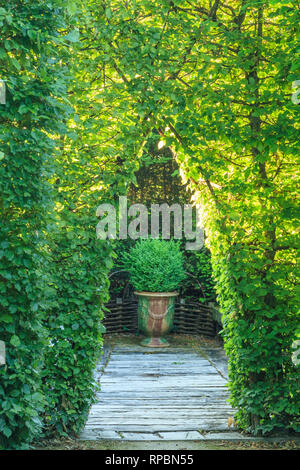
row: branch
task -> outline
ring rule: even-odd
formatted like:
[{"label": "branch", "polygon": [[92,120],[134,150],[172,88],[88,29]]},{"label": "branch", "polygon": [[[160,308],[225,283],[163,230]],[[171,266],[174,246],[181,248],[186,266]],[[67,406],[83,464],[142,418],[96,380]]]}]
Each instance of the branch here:
[{"label": "branch", "polygon": [[215,2],[211,8],[211,9],[208,16],[215,20],[216,18],[217,11],[220,3],[220,0],[215,0]]},{"label": "branch", "polygon": [[[218,199],[217,198],[211,182],[210,181],[206,176],[205,173],[206,173],[204,169],[201,165],[198,164],[198,167],[204,178],[204,180],[212,196],[216,203],[218,203]],[[171,123],[168,123],[169,128],[170,128],[176,137],[183,147],[185,147],[185,145],[182,138],[176,130]],[[191,181],[195,184],[197,185],[197,182],[191,177],[190,176]]]}]

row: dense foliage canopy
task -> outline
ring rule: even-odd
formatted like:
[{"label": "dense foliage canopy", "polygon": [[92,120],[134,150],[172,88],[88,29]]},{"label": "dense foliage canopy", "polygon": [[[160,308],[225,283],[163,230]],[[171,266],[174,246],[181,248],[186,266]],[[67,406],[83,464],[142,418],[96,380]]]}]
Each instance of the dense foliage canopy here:
[{"label": "dense foliage canopy", "polygon": [[48,213],[51,209],[50,188],[46,181],[53,170],[51,160],[55,151],[55,144],[50,134],[64,134],[66,130],[62,118],[68,115],[69,109],[64,100],[68,76],[67,71],[59,65],[60,55],[66,54],[67,44],[63,42],[57,30],[65,28],[65,17],[60,15],[53,2],[17,2],[8,0],[0,9],[1,39],[1,77],[6,83],[6,104],[0,106],[0,141],[1,145],[0,178],[0,293],[0,337],[6,343],[7,355],[7,365],[0,368],[0,444],[6,447],[19,446],[31,440],[41,427],[41,415],[44,405],[44,398],[41,392],[41,370],[43,366],[43,354],[45,343],[45,331],[41,323],[50,304],[45,293],[49,279],[45,266],[47,243],[44,230]]},{"label": "dense foliage canopy", "polygon": [[78,35],[74,28],[76,17],[63,1],[18,0],[6,2],[0,10],[1,32],[1,77],[6,83],[6,103],[0,106],[0,188],[0,249],[0,337],[6,344],[6,365],[0,367],[0,447],[11,448],[25,446],[42,431],[46,433],[69,433],[79,430],[94,395],[93,369],[100,353],[102,326],[102,307],[108,298],[108,273],[112,265],[111,248],[107,243],[96,240],[95,225],[95,210],[99,200],[99,194],[86,190],[83,198],[79,197],[85,188],[87,172],[84,167],[86,155],[82,152],[80,163],[76,153],[82,134],[87,131],[83,122],[76,137],[73,128],[76,117],[74,92],[76,72],[74,50]]},{"label": "dense foliage canopy", "polygon": [[223,318],[225,344],[229,359],[231,402],[238,409],[237,420],[241,428],[256,432],[278,429],[299,429],[299,368],[292,361],[292,346],[299,330],[297,299],[297,196],[299,141],[299,106],[291,100],[293,82],[300,78],[299,49],[299,4],[288,0],[167,0],[111,1],[93,0],[7,0],[0,8],[1,38],[0,42],[1,78],[6,81],[7,104],[0,104],[0,339],[6,342],[8,363],[0,368],[0,447],[19,447],[31,441],[41,431],[66,433],[77,432],[93,396],[93,369],[101,343],[102,306],[107,300],[108,283],[107,276],[112,264],[112,245],[96,239],[96,208],[102,201],[117,204],[119,194],[125,194],[133,182],[143,150],[159,133],[161,142],[177,160],[183,180],[190,186],[195,202],[201,205]]},{"label": "dense foliage canopy", "polygon": [[202,204],[203,216],[213,256],[213,265],[221,307],[224,314],[224,336],[229,357],[232,403],[239,408],[238,419],[240,425],[248,430],[265,431],[280,427],[297,427],[296,417],[299,411],[299,374],[291,360],[292,345],[299,322],[296,293],[296,195],[298,178],[296,160],[299,153],[299,132],[298,107],[291,100],[292,82],[298,78],[299,70],[297,35],[299,20],[299,6],[291,2],[263,1],[202,2],[182,1],[158,2],[145,0],[140,2],[110,2],[93,13],[96,39],[91,46],[95,60],[104,62],[102,78],[107,97],[112,95],[117,102],[115,129],[129,138],[128,155],[132,153],[133,140],[138,154],[140,138],[135,133],[146,138],[154,127],[159,131],[165,144],[173,149],[185,180],[190,183],[196,200]]}]

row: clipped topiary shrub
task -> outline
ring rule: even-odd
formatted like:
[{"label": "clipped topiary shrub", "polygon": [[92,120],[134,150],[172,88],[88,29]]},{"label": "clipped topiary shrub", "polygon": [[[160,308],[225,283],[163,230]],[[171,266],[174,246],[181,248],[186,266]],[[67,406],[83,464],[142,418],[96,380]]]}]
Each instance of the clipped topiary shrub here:
[{"label": "clipped topiary shrub", "polygon": [[129,252],[123,255],[123,267],[129,272],[131,283],[137,291],[158,292],[170,292],[176,290],[181,282],[186,276],[184,269],[184,261],[182,252],[180,250],[180,245],[172,240],[168,241],[156,239],[147,239],[145,240],[140,240],[135,246],[131,248]]}]

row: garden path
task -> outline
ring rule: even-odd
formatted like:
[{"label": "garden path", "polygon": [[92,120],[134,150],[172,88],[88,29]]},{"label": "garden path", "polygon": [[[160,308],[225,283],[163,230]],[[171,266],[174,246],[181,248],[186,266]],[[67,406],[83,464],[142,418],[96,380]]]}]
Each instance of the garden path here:
[{"label": "garden path", "polygon": [[227,362],[223,347],[216,345],[198,344],[193,346],[175,345],[168,348],[152,349],[135,344],[122,343],[108,345],[96,371],[96,376],[101,385],[101,391],[97,393],[97,402],[92,406],[84,429],[79,439],[89,440],[110,439],[137,440],[164,440],[216,439],[226,437],[236,438],[243,437],[227,426],[232,420],[234,412],[228,403],[227,376]]}]

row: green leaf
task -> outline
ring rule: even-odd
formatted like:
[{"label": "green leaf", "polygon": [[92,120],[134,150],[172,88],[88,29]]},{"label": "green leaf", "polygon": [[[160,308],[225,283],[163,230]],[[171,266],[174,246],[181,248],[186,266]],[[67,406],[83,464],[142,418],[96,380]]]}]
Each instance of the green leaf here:
[{"label": "green leaf", "polygon": [[15,347],[16,347],[20,346],[21,342],[18,336],[14,335],[13,335],[10,341],[10,345],[11,344]]}]

